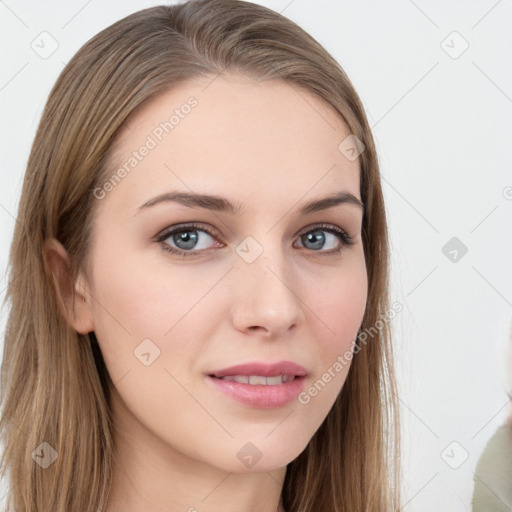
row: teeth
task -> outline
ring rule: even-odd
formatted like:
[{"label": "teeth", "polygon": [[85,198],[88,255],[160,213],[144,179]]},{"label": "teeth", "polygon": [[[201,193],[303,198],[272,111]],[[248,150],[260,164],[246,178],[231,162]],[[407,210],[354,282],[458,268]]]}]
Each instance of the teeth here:
[{"label": "teeth", "polygon": [[[265,383],[268,385],[278,385],[283,383],[282,376],[276,376],[274,377],[269,377],[262,379],[267,382]],[[253,384],[252,377],[250,383]],[[264,384],[265,382],[261,383]]]},{"label": "teeth", "polygon": [[235,376],[226,376],[221,378],[222,380],[248,384],[253,385],[279,385],[291,380],[295,379],[295,376],[285,375],[276,376],[272,377],[256,376],[251,376],[237,375]]},{"label": "teeth", "polygon": [[[249,379],[249,384],[254,385],[267,385],[267,379],[266,377],[258,376],[250,376]],[[279,384],[281,381],[280,377],[279,379],[278,377],[278,382],[272,383],[275,384]]]}]

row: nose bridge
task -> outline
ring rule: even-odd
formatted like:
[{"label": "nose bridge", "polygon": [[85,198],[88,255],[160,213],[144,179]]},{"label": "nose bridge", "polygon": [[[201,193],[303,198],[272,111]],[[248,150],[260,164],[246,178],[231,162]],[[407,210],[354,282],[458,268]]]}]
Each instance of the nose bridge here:
[{"label": "nose bridge", "polygon": [[235,282],[236,293],[234,298],[235,316],[234,320],[240,330],[250,328],[261,327],[274,334],[282,333],[299,322],[301,313],[301,304],[296,291],[298,284],[294,278],[293,266],[287,260],[287,256],[279,240],[271,235],[258,237],[262,242],[250,236],[236,247],[237,258],[233,275]]}]

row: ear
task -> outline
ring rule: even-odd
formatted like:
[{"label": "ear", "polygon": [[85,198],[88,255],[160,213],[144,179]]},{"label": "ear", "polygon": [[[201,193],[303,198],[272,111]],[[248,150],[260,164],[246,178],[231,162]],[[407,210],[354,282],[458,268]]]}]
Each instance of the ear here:
[{"label": "ear", "polygon": [[86,334],[94,330],[91,299],[83,279],[80,275],[75,283],[70,273],[70,261],[68,253],[61,243],[54,238],[50,238],[44,242],[43,249],[43,255],[45,266],[52,280],[55,294],[61,312],[68,323],[77,331],[82,334]]}]

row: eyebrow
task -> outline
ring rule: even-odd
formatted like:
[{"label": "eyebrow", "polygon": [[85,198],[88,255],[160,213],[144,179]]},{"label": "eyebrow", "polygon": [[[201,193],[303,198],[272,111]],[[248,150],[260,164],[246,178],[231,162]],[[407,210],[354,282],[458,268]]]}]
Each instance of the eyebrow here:
[{"label": "eyebrow", "polygon": [[[243,210],[240,202],[233,203],[225,198],[215,195],[202,194],[185,192],[168,192],[157,196],[149,200],[137,208],[136,214],[143,210],[158,204],[166,202],[176,202],[185,206],[202,208],[220,212],[226,212],[233,215],[241,215]],[[302,205],[298,212],[301,215],[306,215],[311,213],[321,211],[342,204],[348,204],[355,205],[364,210],[364,205],[356,196],[349,192],[341,191],[326,197],[313,200]]]}]

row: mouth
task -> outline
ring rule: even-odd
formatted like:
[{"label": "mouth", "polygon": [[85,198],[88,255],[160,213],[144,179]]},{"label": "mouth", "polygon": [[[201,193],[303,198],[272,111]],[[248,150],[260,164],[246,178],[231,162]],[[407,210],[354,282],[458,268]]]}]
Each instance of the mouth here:
[{"label": "mouth", "polygon": [[261,409],[269,409],[281,407],[294,400],[302,390],[308,373],[306,368],[288,361],[273,364],[259,363],[249,363],[207,373],[206,378],[207,382],[213,386],[215,390],[220,391],[226,396],[242,404]]}]

